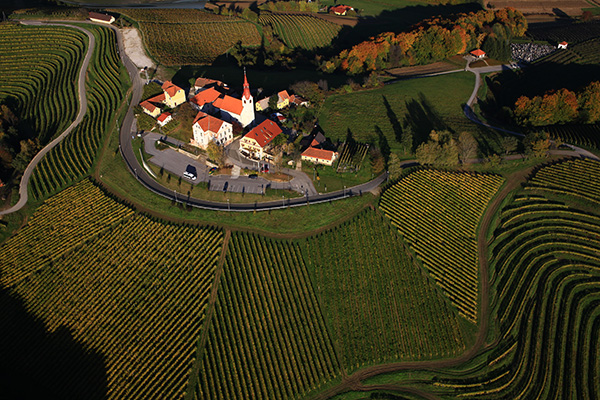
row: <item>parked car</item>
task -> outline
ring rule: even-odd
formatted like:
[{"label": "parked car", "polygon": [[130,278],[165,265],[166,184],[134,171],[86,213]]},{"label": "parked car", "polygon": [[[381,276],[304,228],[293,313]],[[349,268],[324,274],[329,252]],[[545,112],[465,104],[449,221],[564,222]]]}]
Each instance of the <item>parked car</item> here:
[{"label": "parked car", "polygon": [[183,174],[183,176],[191,180],[196,180],[197,176],[197,171],[195,167],[191,165],[187,165],[186,169]]},{"label": "parked car", "polygon": [[251,179],[255,179],[259,176],[256,174],[250,174],[249,177]]}]

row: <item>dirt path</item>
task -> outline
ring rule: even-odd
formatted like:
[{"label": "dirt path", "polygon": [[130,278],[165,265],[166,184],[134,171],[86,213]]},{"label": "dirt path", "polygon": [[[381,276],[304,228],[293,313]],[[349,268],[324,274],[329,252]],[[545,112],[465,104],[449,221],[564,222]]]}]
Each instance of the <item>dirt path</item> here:
[{"label": "dirt path", "polygon": [[215,304],[217,299],[218,289],[224,269],[224,264],[229,241],[231,237],[231,231],[226,230],[219,259],[217,265],[215,275],[208,302],[206,315],[201,329],[202,329],[197,348],[195,360],[189,376],[188,385],[185,393],[185,400],[191,400],[194,398],[194,389],[196,385],[202,360],[202,358],[215,309]]},{"label": "dirt path", "polygon": [[315,399],[324,400],[350,390],[362,391],[385,390],[397,390],[416,394],[426,398],[436,398],[432,394],[396,385],[365,385],[361,382],[377,375],[405,370],[427,370],[438,369],[456,366],[469,361],[485,348],[485,341],[488,331],[488,326],[490,314],[489,309],[489,267],[487,255],[487,246],[486,235],[493,219],[503,201],[509,193],[520,186],[531,172],[534,167],[529,167],[515,173],[508,177],[505,184],[489,204],[482,218],[477,237],[479,261],[480,289],[479,327],[474,345],[467,351],[457,358],[440,360],[401,362],[372,366],[358,371],[343,380],[340,384],[325,391],[316,396]]}]

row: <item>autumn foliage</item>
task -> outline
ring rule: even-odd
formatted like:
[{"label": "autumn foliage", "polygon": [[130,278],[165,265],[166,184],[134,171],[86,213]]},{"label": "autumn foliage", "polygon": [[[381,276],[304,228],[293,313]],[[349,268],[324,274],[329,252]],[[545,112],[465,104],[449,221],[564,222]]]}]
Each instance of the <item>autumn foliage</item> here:
[{"label": "autumn foliage", "polygon": [[342,51],[337,57],[324,65],[324,69],[331,71],[335,66],[351,74],[357,74],[383,68],[425,64],[444,59],[464,52],[475,47],[479,47],[482,41],[490,34],[496,37],[507,39],[514,36],[523,36],[527,28],[527,22],[522,13],[511,7],[494,11],[488,10],[459,14],[448,18],[438,17],[425,20],[414,26],[410,31],[397,33],[386,32],[356,45],[350,49]]},{"label": "autumn foliage", "polygon": [[514,106],[514,115],[517,122],[522,125],[529,126],[539,126],[577,122],[584,123],[594,123],[600,121],[600,82],[596,81],[576,92],[565,89],[547,92],[543,95],[530,98],[526,96],[521,96],[516,102]]}]

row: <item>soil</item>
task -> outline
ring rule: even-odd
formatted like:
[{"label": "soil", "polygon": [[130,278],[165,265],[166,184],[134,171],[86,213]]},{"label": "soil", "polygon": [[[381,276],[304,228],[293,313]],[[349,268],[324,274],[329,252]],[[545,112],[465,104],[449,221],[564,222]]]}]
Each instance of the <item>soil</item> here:
[{"label": "soil", "polygon": [[127,55],[138,68],[143,68],[147,66],[149,68],[155,68],[156,66],[152,60],[146,55],[143,42],[137,29],[133,28],[124,28],[120,31],[122,32],[125,51]]},{"label": "soil", "polygon": [[396,68],[386,70],[386,74],[395,78],[405,77],[412,76],[425,75],[442,72],[458,69],[458,66],[444,61],[441,61],[426,65]]}]

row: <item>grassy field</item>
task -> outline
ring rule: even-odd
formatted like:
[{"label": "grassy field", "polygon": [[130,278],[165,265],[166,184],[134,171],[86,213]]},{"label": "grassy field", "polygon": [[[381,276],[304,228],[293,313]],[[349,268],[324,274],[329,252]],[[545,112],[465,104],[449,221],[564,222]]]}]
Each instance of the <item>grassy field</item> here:
[{"label": "grassy field", "polygon": [[[409,6],[426,4],[426,1],[412,0],[389,0],[385,1],[369,0],[349,0],[343,3],[359,10],[361,16],[375,16],[386,10],[392,10]],[[333,0],[321,0],[319,3],[323,6],[331,7],[338,3]]]},{"label": "grassy field", "polygon": [[366,210],[354,219],[330,231],[308,238],[304,244],[308,267],[336,345],[346,371],[350,373],[361,366],[399,360],[418,360],[449,357],[462,353],[469,344],[474,326],[465,319],[461,317],[432,279],[414,261],[407,247],[392,226],[374,210]]},{"label": "grassy field", "polygon": [[146,46],[153,57],[162,64],[167,66],[178,65],[209,64],[239,41],[248,46],[256,46],[260,44],[261,38],[255,25],[238,17],[217,15],[203,10],[191,9],[162,9],[158,10],[138,9],[119,9],[117,11],[135,20],[139,25]]},{"label": "grassy field", "polygon": [[426,139],[431,130],[447,129],[456,132],[467,131],[472,132],[478,141],[481,149],[484,154],[501,152],[499,141],[500,135],[492,130],[482,129],[472,123],[464,116],[462,108],[468,99],[473,89],[474,77],[471,73],[461,72],[434,77],[404,80],[386,86],[380,89],[367,90],[341,95],[334,95],[327,98],[319,114],[319,122],[327,136],[334,140],[343,140],[350,129],[356,141],[376,143],[380,129],[393,150],[401,149],[400,141],[407,132],[413,132],[413,149]]}]

